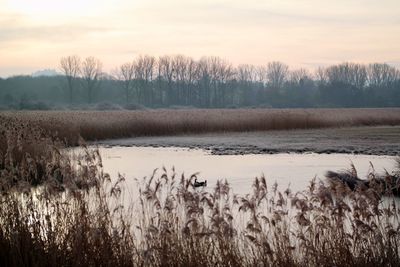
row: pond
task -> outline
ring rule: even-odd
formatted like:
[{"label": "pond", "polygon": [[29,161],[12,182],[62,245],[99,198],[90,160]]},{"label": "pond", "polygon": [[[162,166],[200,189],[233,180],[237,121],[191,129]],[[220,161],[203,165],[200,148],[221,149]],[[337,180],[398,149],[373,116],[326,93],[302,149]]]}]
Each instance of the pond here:
[{"label": "pond", "polygon": [[359,177],[365,178],[371,168],[371,162],[376,172],[381,173],[386,169],[390,172],[396,166],[395,157],[391,156],[358,155],[348,154],[316,154],[312,153],[298,154],[283,153],[279,154],[213,155],[203,149],[190,149],[171,147],[164,148],[140,147],[100,146],[99,149],[103,159],[104,170],[114,178],[120,173],[126,177],[127,189],[130,193],[135,192],[136,183],[135,178],[140,179],[151,176],[155,168],[161,169],[164,165],[171,175],[173,166],[179,177],[183,172],[187,178],[192,174],[199,172],[198,180],[207,180],[208,184],[207,190],[212,189],[219,179],[227,179],[234,192],[238,194],[245,194],[250,192],[252,183],[255,177],[265,176],[269,185],[277,182],[281,191],[285,190],[289,185],[293,192],[306,189],[311,179],[324,180],[324,174],[329,170],[334,171],[347,170],[352,162],[357,169]]}]

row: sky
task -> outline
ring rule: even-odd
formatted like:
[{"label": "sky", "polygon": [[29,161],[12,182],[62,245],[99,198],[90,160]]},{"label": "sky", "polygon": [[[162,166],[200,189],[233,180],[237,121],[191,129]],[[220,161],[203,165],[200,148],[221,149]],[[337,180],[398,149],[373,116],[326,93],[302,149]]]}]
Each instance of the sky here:
[{"label": "sky", "polygon": [[53,0],[0,0],[0,78],[18,74],[29,74],[37,70],[51,68],[57,70],[61,56],[78,55],[82,57],[95,56],[102,61],[107,72],[123,63],[131,61],[137,56],[147,54],[155,56],[182,54],[198,59],[204,56],[220,56],[236,65],[245,63],[257,65],[263,65],[271,61],[282,61],[294,68],[302,67],[312,69],[317,67],[349,61],[362,63],[377,62],[384,62],[400,67],[400,0],[392,0],[224,0],[73,0],[61,1]]}]

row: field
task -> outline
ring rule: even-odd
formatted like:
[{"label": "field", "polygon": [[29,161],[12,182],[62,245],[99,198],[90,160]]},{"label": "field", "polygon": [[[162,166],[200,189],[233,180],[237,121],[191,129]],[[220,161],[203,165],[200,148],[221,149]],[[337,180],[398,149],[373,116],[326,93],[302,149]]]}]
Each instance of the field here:
[{"label": "field", "polygon": [[242,132],[276,130],[309,129],[336,127],[365,126],[390,125],[400,125],[400,108],[388,108],[386,109],[247,109],[227,110],[223,109],[167,110],[131,111],[69,111],[1,112],[0,116],[1,124],[7,124],[9,120],[16,120],[38,126],[52,134],[56,133],[59,138],[71,145],[78,145],[79,136],[88,141],[128,137],[147,136],[158,136],[226,132]]},{"label": "field", "polygon": [[[357,109],[327,110],[163,110],[131,112],[5,112],[0,114],[0,266],[242,266],[400,266],[400,232],[398,199],[391,195],[393,188],[385,188],[380,181],[387,179],[400,179],[400,163],[393,173],[378,174],[371,172],[368,177],[370,185],[353,191],[340,182],[321,184],[311,181],[305,192],[293,192],[273,186],[268,188],[264,177],[256,178],[248,195],[235,195],[226,181],[220,181],[211,192],[195,189],[191,186],[196,176],[186,177],[169,170],[160,170],[147,179],[139,181],[138,201],[127,204],[123,201],[125,192],[123,175],[114,180],[104,172],[101,156],[98,151],[85,147],[85,141],[125,137],[177,135],[185,134],[304,129],[388,125],[400,125],[400,109]],[[80,143],[84,153],[75,161],[64,148]],[[357,176],[356,170],[351,168],[344,175]]]}]

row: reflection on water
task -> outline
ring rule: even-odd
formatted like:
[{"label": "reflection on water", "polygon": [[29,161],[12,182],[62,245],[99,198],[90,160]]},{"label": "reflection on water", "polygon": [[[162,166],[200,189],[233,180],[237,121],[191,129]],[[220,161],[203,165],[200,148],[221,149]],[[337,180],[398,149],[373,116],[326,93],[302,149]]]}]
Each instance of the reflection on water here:
[{"label": "reflection on water", "polygon": [[312,178],[324,179],[324,173],[328,170],[342,170],[348,168],[352,161],[356,167],[360,177],[364,178],[371,168],[370,161],[377,172],[383,172],[385,168],[389,171],[395,167],[395,157],[387,156],[356,155],[344,154],[298,154],[232,155],[212,155],[203,150],[175,148],[127,147],[100,147],[100,151],[103,158],[104,169],[113,177],[117,177],[118,173],[125,175],[128,188],[134,188],[136,184],[134,178],[140,179],[146,176],[151,176],[153,170],[165,166],[169,171],[174,166],[178,175],[184,173],[188,176],[200,171],[199,180],[208,180],[208,188],[212,188],[218,179],[227,179],[236,194],[249,194],[254,177],[264,174],[270,186],[276,181],[282,191],[289,185],[292,190],[296,191],[305,189]]}]

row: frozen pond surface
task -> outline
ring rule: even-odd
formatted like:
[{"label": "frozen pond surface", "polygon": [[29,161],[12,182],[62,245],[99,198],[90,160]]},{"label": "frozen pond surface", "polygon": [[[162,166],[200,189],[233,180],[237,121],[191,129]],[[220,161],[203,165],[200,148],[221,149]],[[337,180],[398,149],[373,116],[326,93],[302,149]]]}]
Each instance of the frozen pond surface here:
[{"label": "frozen pond surface", "polygon": [[103,160],[104,170],[114,178],[120,173],[124,175],[126,179],[128,193],[135,195],[135,178],[141,179],[145,176],[151,176],[154,169],[165,167],[171,174],[173,165],[179,177],[183,173],[188,177],[194,173],[199,172],[199,180],[208,180],[207,190],[213,187],[218,179],[227,179],[236,194],[249,194],[254,178],[264,174],[270,186],[276,181],[283,192],[289,184],[292,190],[296,191],[306,189],[309,181],[314,177],[323,180],[325,172],[329,170],[335,171],[348,169],[352,161],[356,167],[359,175],[363,179],[371,169],[370,162],[372,162],[376,171],[381,173],[386,169],[390,172],[395,166],[395,157],[391,156],[358,155],[346,154],[316,154],[312,153],[302,154],[290,154],[286,153],[278,154],[214,155],[209,152],[200,149],[140,147],[123,147],[115,146],[111,147],[101,146],[99,147]]}]

